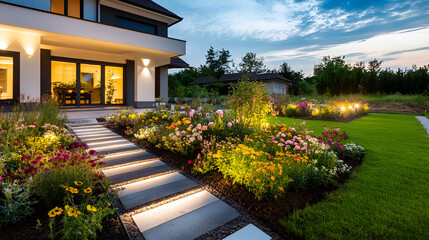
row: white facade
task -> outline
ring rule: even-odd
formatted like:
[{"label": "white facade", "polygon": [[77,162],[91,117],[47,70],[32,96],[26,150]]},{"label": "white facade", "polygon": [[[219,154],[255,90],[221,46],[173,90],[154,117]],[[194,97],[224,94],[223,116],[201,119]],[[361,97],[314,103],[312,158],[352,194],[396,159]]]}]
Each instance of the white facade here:
[{"label": "white facade", "polygon": [[[50,10],[50,0],[39,0],[33,1],[15,0],[10,2],[14,4],[0,3],[0,50],[16,52],[20,52],[20,93],[33,98],[41,98],[41,60],[40,53],[41,49],[51,50],[51,56],[124,64],[129,60],[134,61],[135,78],[134,83],[134,101],[150,103],[155,101],[155,67],[168,65],[172,57],[180,56],[186,54],[186,42],[178,40],[134,31],[107,25],[96,22],[98,7],[95,0],[84,0],[85,11],[82,17],[90,21],[44,12]],[[160,72],[161,92],[161,97],[168,98],[168,73],[167,68],[163,67]],[[142,59],[146,59],[150,63],[145,65]],[[13,5],[18,4],[29,8]],[[116,1],[106,1],[112,4]],[[136,11],[143,11],[136,7]],[[165,21],[170,21],[167,16]],[[159,15],[158,20],[163,18]]]}]

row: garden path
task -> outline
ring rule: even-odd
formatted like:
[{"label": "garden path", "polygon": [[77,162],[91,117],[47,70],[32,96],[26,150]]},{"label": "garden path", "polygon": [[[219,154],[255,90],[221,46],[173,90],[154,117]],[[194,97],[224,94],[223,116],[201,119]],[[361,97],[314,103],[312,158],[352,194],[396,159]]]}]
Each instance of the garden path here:
[{"label": "garden path", "polygon": [[[153,154],[137,146],[101,125],[86,125],[84,126],[71,126],[72,129],[82,142],[86,142],[90,149],[96,150],[101,155],[106,155],[103,173],[110,178],[113,188],[119,190],[119,199],[122,205],[119,210],[121,217],[133,239],[161,240],[174,239],[193,239],[213,230],[240,216],[236,210],[223,201],[204,190],[202,186],[186,177]],[[254,225],[250,224],[227,237],[227,239],[270,239],[272,238]]]},{"label": "garden path", "polygon": [[429,135],[429,119],[427,117],[423,116],[416,116],[416,117],[421,123],[426,130]]}]

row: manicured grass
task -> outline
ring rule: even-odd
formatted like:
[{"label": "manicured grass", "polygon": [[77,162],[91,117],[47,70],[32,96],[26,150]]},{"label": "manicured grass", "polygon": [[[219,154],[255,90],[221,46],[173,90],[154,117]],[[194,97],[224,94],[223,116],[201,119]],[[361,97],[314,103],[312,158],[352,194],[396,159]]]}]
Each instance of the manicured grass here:
[{"label": "manicured grass", "polygon": [[[280,221],[288,230],[305,239],[429,239],[429,137],[419,121],[413,115],[387,114],[371,114],[367,116],[348,123],[342,123],[318,121],[307,121],[307,126],[318,134],[323,130],[322,124],[328,127],[340,127],[348,132],[352,141],[365,147],[366,151],[366,157],[362,165],[356,169],[351,179],[340,189],[327,195],[326,199],[319,203],[297,211]],[[305,120],[286,118],[274,118],[274,122],[289,124],[293,122],[300,123]]]}]

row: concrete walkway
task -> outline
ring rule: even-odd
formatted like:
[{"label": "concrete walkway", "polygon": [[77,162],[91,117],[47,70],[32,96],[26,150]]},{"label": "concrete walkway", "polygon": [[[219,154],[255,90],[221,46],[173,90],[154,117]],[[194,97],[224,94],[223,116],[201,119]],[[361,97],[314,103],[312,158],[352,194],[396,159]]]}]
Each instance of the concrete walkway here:
[{"label": "concrete walkway", "polygon": [[429,119],[427,117],[423,116],[416,116],[416,117],[421,123],[426,130],[429,135]]},{"label": "concrete walkway", "polygon": [[[223,201],[201,188],[202,187],[165,163],[155,155],[137,146],[101,125],[87,125],[85,126],[72,126],[72,130],[84,142],[88,143],[89,147],[106,156],[105,160],[106,164],[103,170],[105,176],[111,178],[113,189],[123,189],[119,194],[119,198],[127,213],[120,216],[131,215],[133,223],[144,238],[148,240],[159,240],[178,239],[183,240],[196,238],[240,216],[236,210]],[[235,233],[230,235],[227,239],[272,239],[269,235],[252,225],[248,225]]]}]

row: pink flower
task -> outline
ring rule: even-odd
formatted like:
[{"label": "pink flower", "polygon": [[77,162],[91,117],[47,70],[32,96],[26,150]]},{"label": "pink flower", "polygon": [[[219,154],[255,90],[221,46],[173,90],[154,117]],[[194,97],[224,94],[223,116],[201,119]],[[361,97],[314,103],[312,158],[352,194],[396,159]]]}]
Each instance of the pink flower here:
[{"label": "pink flower", "polygon": [[213,122],[209,122],[208,126],[212,126],[214,123]]},{"label": "pink flower", "polygon": [[200,130],[201,130],[202,126],[201,124],[197,124],[197,129]]},{"label": "pink flower", "polygon": [[219,109],[219,110],[216,111],[216,115],[217,113],[221,119],[223,116],[223,111]]},{"label": "pink flower", "polygon": [[91,155],[95,155],[96,153],[96,151],[94,150],[90,150],[89,153]]},{"label": "pink flower", "polygon": [[18,142],[14,142],[13,145],[19,145],[19,143]]},{"label": "pink flower", "polygon": [[230,122],[228,122],[227,126],[230,127],[232,127],[232,123]]},{"label": "pink flower", "polygon": [[192,109],[191,110],[189,113],[190,117],[193,117],[194,113],[195,115],[195,111],[196,110]]},{"label": "pink flower", "polygon": [[190,160],[189,159],[188,164],[192,164],[192,160]]},{"label": "pink flower", "polygon": [[207,126],[203,126],[202,129],[202,131],[205,131],[209,128]]},{"label": "pink flower", "polygon": [[198,113],[198,114],[201,118],[202,114],[202,113]]}]

